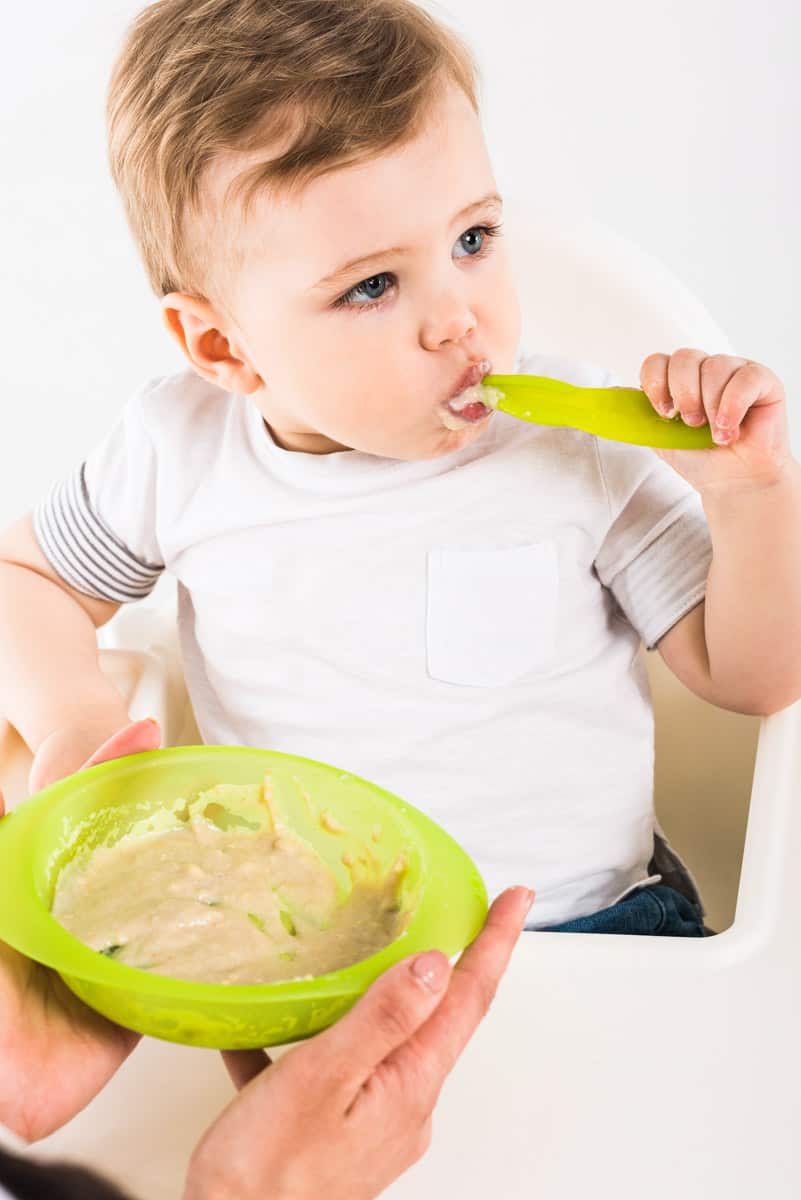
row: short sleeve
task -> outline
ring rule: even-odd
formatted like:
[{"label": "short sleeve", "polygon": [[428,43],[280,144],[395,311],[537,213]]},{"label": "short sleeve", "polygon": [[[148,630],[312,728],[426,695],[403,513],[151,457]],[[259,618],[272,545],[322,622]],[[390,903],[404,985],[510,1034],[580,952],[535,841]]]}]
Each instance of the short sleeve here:
[{"label": "short sleeve", "polygon": [[[605,524],[593,565],[601,583],[611,591],[621,612],[638,633],[647,650],[654,650],[659,639],[705,596],[707,578],[712,559],[711,537],[699,493],[649,448],[588,435],[594,446],[607,507]],[[524,350],[517,359],[516,370],[563,380],[584,387],[633,386],[599,363],[557,354],[529,354]]]},{"label": "short sleeve", "polygon": [[611,590],[620,608],[640,636],[647,650],[654,650],[658,641],[676,622],[704,598],[712,553],[711,537],[699,493],[648,448],[596,438],[599,463],[609,507],[609,526],[595,558],[595,568],[601,582]]},{"label": "short sleeve", "polygon": [[120,417],[106,437],[74,472],[54,485],[45,499],[33,511],[33,526],[39,545],[57,573],[76,590],[97,598],[126,602],[143,598],[151,592],[164,568],[156,531],[157,467],[153,443],[146,424],[147,402],[154,380],[128,400]]}]

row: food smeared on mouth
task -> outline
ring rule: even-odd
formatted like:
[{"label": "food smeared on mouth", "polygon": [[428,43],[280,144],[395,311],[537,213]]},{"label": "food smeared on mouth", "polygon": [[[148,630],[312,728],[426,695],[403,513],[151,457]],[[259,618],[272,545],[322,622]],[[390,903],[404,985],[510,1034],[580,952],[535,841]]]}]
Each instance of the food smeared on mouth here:
[{"label": "food smeared on mouth", "polygon": [[497,407],[504,394],[500,389],[479,383],[465,389],[459,396],[448,401],[442,408],[441,414],[443,423],[447,429],[457,431],[475,424],[487,418]]}]

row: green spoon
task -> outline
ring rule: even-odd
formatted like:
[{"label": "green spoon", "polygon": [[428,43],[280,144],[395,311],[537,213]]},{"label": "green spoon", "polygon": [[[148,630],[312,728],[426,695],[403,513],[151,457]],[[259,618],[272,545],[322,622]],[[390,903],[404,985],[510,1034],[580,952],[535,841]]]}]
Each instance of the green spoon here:
[{"label": "green spoon", "polygon": [[572,427],[607,439],[652,447],[691,449],[711,448],[715,446],[708,423],[701,426],[687,426],[678,414],[672,418],[663,417],[657,413],[643,390],[625,387],[582,387],[551,378],[524,374],[486,375],[477,393],[488,406],[536,424]]}]

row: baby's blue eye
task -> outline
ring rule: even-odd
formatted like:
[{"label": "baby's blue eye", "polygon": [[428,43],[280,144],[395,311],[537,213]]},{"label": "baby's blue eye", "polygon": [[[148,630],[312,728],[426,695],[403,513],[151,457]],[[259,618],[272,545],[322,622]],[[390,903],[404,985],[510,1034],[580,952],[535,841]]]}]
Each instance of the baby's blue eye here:
[{"label": "baby's blue eye", "polygon": [[[383,295],[384,291],[382,284],[387,278],[387,272],[374,276],[370,277],[358,285],[347,294],[352,295],[362,292],[366,294],[368,300],[374,300],[378,299]],[[374,289],[376,294],[373,294]]]},{"label": "baby's blue eye", "polygon": [[[386,294],[386,281],[391,278],[391,272],[383,272],[370,277],[356,285],[336,301],[332,307],[351,307],[361,312],[368,311],[378,306]],[[462,257],[481,257],[488,252],[489,240],[500,233],[501,224],[473,226],[459,237],[457,244],[465,245],[466,240],[473,243],[475,250]],[[483,235],[480,244],[475,245],[475,237],[479,232]],[[370,303],[360,303],[358,298],[365,298]]]},{"label": "baby's blue eye", "polygon": [[[459,242],[464,243],[466,239],[474,238],[478,232],[483,232],[485,227],[476,227],[467,231],[460,236]],[[483,242],[476,247],[477,252],[481,250]]]}]

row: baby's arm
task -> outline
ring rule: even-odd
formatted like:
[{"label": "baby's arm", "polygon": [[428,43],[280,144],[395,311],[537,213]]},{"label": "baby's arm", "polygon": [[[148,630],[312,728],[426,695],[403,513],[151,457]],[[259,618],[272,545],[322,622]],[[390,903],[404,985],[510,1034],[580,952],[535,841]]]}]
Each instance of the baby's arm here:
[{"label": "baby's arm", "polygon": [[0,532],[0,717],[13,724],[34,755],[47,737],[59,730],[75,741],[73,771],[110,735],[131,720],[119,692],[99,667],[96,628],[107,622],[121,606],[118,602],[91,597],[72,588],[57,575],[39,547],[29,514]]}]

